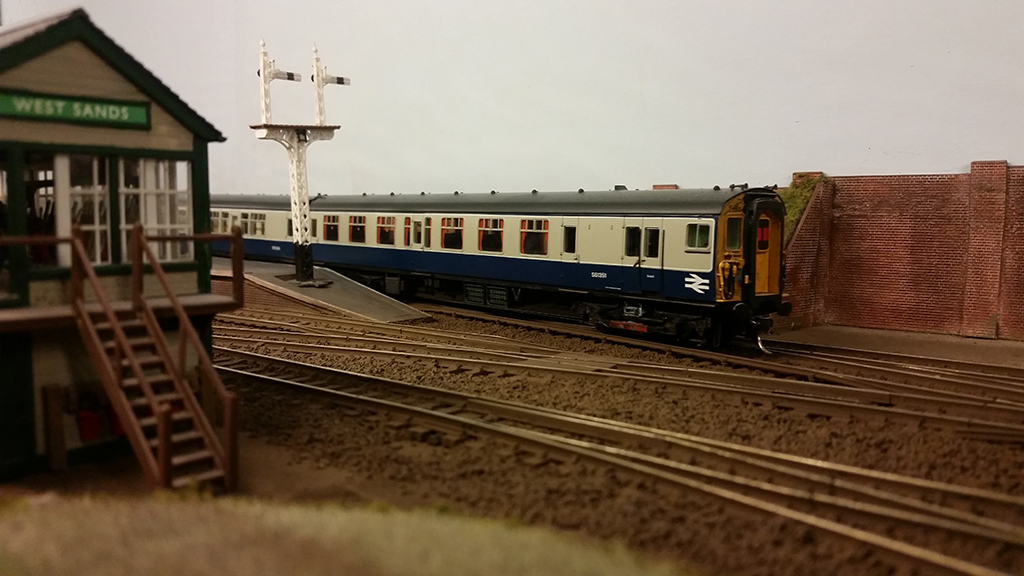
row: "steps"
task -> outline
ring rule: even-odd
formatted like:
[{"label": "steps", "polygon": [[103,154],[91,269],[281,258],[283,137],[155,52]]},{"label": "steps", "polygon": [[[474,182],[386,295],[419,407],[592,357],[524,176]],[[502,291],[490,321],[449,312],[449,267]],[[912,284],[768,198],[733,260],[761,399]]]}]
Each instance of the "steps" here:
[{"label": "steps", "polygon": [[[81,306],[79,312],[79,327],[87,346],[92,343],[90,354],[99,373],[106,376],[104,384],[122,426],[132,441],[133,448],[150,477],[160,486],[178,488],[197,484],[223,487],[226,476],[223,450],[199,406],[187,381],[177,374],[166,338],[149,310],[118,307],[107,312],[94,306]],[[164,478],[160,468],[161,450],[157,412],[161,405],[170,408],[169,456],[170,468]]]}]

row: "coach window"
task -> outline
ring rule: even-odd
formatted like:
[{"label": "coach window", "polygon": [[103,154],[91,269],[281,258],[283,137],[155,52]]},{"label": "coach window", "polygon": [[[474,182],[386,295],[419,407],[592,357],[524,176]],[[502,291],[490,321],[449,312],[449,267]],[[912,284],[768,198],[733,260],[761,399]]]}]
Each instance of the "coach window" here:
[{"label": "coach window", "polygon": [[250,214],[246,212],[241,213],[241,218],[240,225],[243,235],[249,235]]},{"label": "coach window", "polygon": [[565,226],[563,233],[563,253],[572,254],[576,252],[576,226]]},{"label": "coach window", "polygon": [[641,231],[639,227],[625,227],[625,243],[624,252],[626,257],[639,257],[640,253],[640,249]]},{"label": "coach window", "polygon": [[502,252],[503,248],[503,219],[479,219],[479,250],[489,252]]},{"label": "coach window", "polygon": [[547,245],[549,222],[548,220],[521,220],[521,253],[532,255],[547,255]]},{"label": "coach window", "polygon": [[339,235],[340,216],[336,215],[325,215],[323,219],[324,223],[324,235],[323,237],[325,241],[338,241]]},{"label": "coach window", "polygon": [[349,216],[349,242],[354,243],[365,243],[365,216]]},{"label": "coach window", "polygon": [[[191,195],[191,166],[189,162],[147,158],[121,158],[119,165],[120,178],[119,182],[122,246],[129,246],[128,237],[133,224],[140,222],[145,226],[148,235],[161,236],[186,236],[192,234]],[[158,258],[162,260],[192,260],[191,242],[161,242],[156,245]],[[243,229],[243,233],[250,233]]]},{"label": "coach window", "polygon": [[728,218],[726,224],[726,250],[737,250],[741,249],[742,241],[742,218],[735,217],[733,218]]},{"label": "coach window", "polygon": [[659,254],[660,242],[660,228],[644,228],[644,258],[657,258]]},{"label": "coach window", "polygon": [[266,214],[258,213],[250,213],[249,234],[255,236],[265,236],[265,226]]},{"label": "coach window", "polygon": [[377,217],[377,243],[380,245],[395,245],[395,217]]},{"label": "coach window", "polygon": [[405,217],[404,222],[404,246],[410,246],[411,229],[411,217]]},{"label": "coach window", "polygon": [[687,225],[687,233],[686,250],[690,251],[705,252],[710,251],[710,245],[709,241],[710,235],[710,225],[706,224],[700,224],[692,223]]},{"label": "coach window", "polygon": [[431,225],[432,219],[429,217],[425,218],[424,229],[423,245],[426,249],[431,247]]},{"label": "coach window", "polygon": [[442,218],[441,230],[442,232],[442,239],[441,248],[448,249],[461,250],[463,247],[463,218]]}]

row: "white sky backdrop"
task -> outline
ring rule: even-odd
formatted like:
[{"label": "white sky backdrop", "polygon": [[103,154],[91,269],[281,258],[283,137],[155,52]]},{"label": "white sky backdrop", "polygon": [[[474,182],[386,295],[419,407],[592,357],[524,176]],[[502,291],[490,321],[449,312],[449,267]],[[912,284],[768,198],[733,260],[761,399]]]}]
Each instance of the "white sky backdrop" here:
[{"label": "white sky backdrop", "polygon": [[258,53],[261,36],[279,68],[303,74],[303,83],[272,83],[275,122],[313,123],[311,48],[314,40],[331,74],[352,77],[352,86],[327,86],[327,122],[343,125],[333,141],[313,144],[309,153],[310,193],[334,194],[605,189],[620,184],[642,189],[659,182],[699,188],[742,182],[785,185],[794,171],[819,170],[834,174],[962,172],[971,160],[1002,159],[1024,164],[1024,2],[1017,0],[439,0],[168,0],[1,0],[5,24],[83,5],[92,20],[227,135],[229,142],[211,145],[211,180],[214,193],[287,193],[287,154],[278,143],[256,140],[248,126],[259,122]]}]

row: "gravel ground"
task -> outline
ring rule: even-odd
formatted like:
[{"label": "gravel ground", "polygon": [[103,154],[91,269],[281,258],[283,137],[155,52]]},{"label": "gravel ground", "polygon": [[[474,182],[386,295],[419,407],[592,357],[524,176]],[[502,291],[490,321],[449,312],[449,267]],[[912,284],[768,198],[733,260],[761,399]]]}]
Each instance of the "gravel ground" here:
[{"label": "gravel ground", "polygon": [[[341,418],[336,407],[248,386],[243,391],[246,407],[245,430],[297,450],[297,460],[308,460],[320,468],[338,467],[394,487],[394,501],[443,501],[468,514],[519,520],[626,542],[629,546],[686,563],[708,574],[874,574],[915,573],[912,567],[880,558],[876,552],[803,525],[722,504],[721,500],[640,482],[604,468],[575,462],[561,463],[490,440],[441,437],[424,430],[400,428],[373,415],[345,412]],[[1024,449],[965,440],[952,433],[885,421],[815,417],[709,393],[631,381],[525,374],[508,377],[450,372],[428,364],[406,364],[369,357],[334,357],[324,354],[297,353],[285,355],[291,359],[427,385],[576,412],[841,463],[1016,494],[1024,493],[1019,471],[1024,467]],[[494,335],[569,351],[668,365],[722,367],[660,353],[483,322],[442,316],[423,327]],[[963,548],[954,538],[938,549],[970,558],[1018,571],[1022,566],[1019,550]],[[901,534],[913,541],[934,545],[926,534]]]},{"label": "gravel ground", "polygon": [[597,465],[559,461],[494,440],[440,436],[418,427],[401,426],[381,416],[344,409],[327,401],[227,379],[229,384],[238,388],[247,405],[242,420],[242,430],[295,450],[295,463],[309,462],[320,468],[341,467],[395,493],[389,500],[429,504],[471,515],[506,519],[575,532],[606,540],[617,541],[657,557],[677,561],[700,573],[726,575],[854,574],[861,575],[915,574],[906,563],[890,562],[870,549],[791,521],[727,505],[718,499],[639,480]]}]

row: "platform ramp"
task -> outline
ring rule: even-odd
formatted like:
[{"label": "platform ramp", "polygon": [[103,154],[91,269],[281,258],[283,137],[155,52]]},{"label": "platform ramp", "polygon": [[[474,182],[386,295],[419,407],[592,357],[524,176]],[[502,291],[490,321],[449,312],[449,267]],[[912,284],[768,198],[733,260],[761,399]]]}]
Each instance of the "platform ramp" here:
[{"label": "platform ramp", "polygon": [[[321,303],[330,308],[338,308],[345,312],[374,321],[394,323],[428,319],[429,315],[361,284],[335,271],[321,267],[314,267],[314,278],[322,286],[316,287],[302,287],[291,280],[295,272],[294,266],[290,264],[271,263],[246,260],[245,271],[247,277],[266,286],[295,295],[296,299],[314,303]],[[213,266],[214,270],[223,269],[231,264],[228,259],[214,258]]]}]

